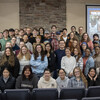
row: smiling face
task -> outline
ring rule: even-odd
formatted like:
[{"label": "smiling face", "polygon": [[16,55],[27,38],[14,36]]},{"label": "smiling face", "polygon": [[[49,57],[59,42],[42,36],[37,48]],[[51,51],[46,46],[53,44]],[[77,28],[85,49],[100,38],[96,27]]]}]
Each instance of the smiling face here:
[{"label": "smiling face", "polygon": [[22,49],[22,54],[25,55],[27,53],[28,49],[27,48],[23,46]]},{"label": "smiling face", "polygon": [[38,53],[41,53],[42,48],[41,47],[39,44],[37,47],[36,45],[36,49]]},{"label": "smiling face", "polygon": [[50,51],[51,49],[50,44],[47,44],[46,47],[45,47],[47,51]]},{"label": "smiling face", "polygon": [[65,79],[66,73],[61,69],[59,72],[59,76],[62,80]]},{"label": "smiling face", "polygon": [[27,68],[24,72],[25,77],[29,78],[27,77],[29,77],[31,73],[29,68]]},{"label": "smiling face", "polygon": [[91,50],[87,49],[85,51],[85,56],[88,57],[90,56],[90,51]]},{"label": "smiling face", "polygon": [[8,47],[6,50],[6,55],[9,56],[11,55],[10,49]]},{"label": "smiling face", "polygon": [[98,47],[96,47],[95,50],[95,54],[97,54],[97,56],[100,52],[100,48]]},{"label": "smiling face", "polygon": [[74,74],[76,78],[80,78],[80,70],[79,69],[75,69],[74,72]]},{"label": "smiling face", "polygon": [[51,75],[50,71],[45,71],[44,74],[45,81],[46,79],[48,81],[50,79]]},{"label": "smiling face", "polygon": [[66,48],[65,53],[67,57],[70,57],[71,55],[71,51],[70,50]]},{"label": "smiling face", "polygon": [[76,47],[74,50],[74,55],[78,55],[78,49]]},{"label": "smiling face", "polygon": [[8,78],[10,74],[8,70],[6,69],[4,69],[3,73],[3,77],[6,78]]},{"label": "smiling face", "polygon": [[90,76],[92,77],[96,76],[94,75],[96,74],[94,69],[91,69],[89,73]]}]

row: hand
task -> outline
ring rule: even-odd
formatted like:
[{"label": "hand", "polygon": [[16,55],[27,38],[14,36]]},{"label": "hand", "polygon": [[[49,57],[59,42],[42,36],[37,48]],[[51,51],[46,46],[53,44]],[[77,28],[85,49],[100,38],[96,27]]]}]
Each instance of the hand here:
[{"label": "hand", "polygon": [[94,79],[88,74],[89,78],[92,80]]},{"label": "hand", "polygon": [[97,78],[97,74],[94,78],[94,80],[95,82]]}]

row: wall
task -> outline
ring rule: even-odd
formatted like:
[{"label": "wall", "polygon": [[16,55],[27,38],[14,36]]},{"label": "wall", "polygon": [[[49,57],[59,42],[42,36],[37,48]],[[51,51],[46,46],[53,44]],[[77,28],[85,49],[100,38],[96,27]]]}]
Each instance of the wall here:
[{"label": "wall", "polygon": [[66,0],[20,0],[20,26],[21,28],[26,27],[33,27],[31,28],[35,27],[40,28],[38,27],[43,27],[49,30],[50,30],[51,25],[55,24],[55,26],[56,24],[59,30],[63,28],[64,27],[66,27]]},{"label": "wall", "polygon": [[78,28],[79,26],[83,26],[84,27],[84,31],[86,31],[86,12],[85,5],[90,5],[88,4],[92,5],[99,4],[100,6],[100,0],[66,0],[66,20],[67,18],[66,22],[66,26],[68,30],[68,32],[70,32],[70,28],[73,24],[74,25]]},{"label": "wall", "polygon": [[4,29],[15,28],[19,28],[19,0],[0,0],[0,31],[3,31]]}]

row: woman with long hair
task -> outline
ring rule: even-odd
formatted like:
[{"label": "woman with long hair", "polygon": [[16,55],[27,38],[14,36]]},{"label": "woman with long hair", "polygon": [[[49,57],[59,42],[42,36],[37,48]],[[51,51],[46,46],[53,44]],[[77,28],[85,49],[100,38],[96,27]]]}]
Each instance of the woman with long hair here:
[{"label": "woman with long hair", "polygon": [[76,88],[83,87],[87,88],[88,84],[86,79],[81,70],[80,67],[75,67],[73,71],[73,73],[74,77],[71,78],[68,83],[68,87],[72,88]]},{"label": "woman with long hair", "polygon": [[92,67],[89,69],[89,71],[87,77],[86,77],[88,82],[88,86],[96,86],[97,75],[96,72],[96,68]]},{"label": "woman with long hair", "polygon": [[78,39],[77,38],[73,32],[70,32],[68,36],[69,36],[66,42],[66,47],[70,47],[71,49],[72,44],[74,39]]},{"label": "woman with long hair", "polygon": [[81,52],[79,48],[74,48],[73,52],[74,54],[74,56],[76,60],[76,66],[79,66],[82,71],[83,69],[83,60],[81,54]]},{"label": "woman with long hair", "polygon": [[93,44],[89,37],[88,33],[84,32],[86,33],[83,33],[82,38],[80,44],[80,46],[82,42],[86,42],[88,45],[88,46],[91,50],[92,52],[94,47],[93,48]]},{"label": "woman with long hair", "polygon": [[48,61],[48,67],[52,73],[55,69],[55,55],[52,49],[52,47],[50,43],[47,43],[45,46],[45,54],[47,55]]},{"label": "woman with long hair", "polygon": [[38,74],[36,75],[40,78],[43,74],[44,70],[48,65],[48,61],[47,57],[44,52],[43,47],[39,44],[37,44],[35,48],[35,52],[34,53],[31,57],[30,63],[32,70],[35,74]]},{"label": "woman with long hair", "polygon": [[6,66],[8,68],[12,76],[14,76],[16,79],[17,75],[18,77],[20,66],[19,62],[17,58],[14,54],[12,49],[9,47],[8,46],[5,50],[3,55],[0,61],[0,65],[1,71],[0,73],[2,73],[3,70]]},{"label": "woman with long hair", "polygon": [[25,65],[27,66],[24,66],[21,76],[18,77],[16,81],[16,89],[28,89],[32,90],[33,88],[37,88],[38,79],[36,75],[32,73],[32,70],[30,66],[29,65]]},{"label": "woman with long hair", "polygon": [[82,42],[81,46],[80,46],[82,57],[86,56],[85,55],[85,50],[88,48],[88,44],[86,42]]},{"label": "woman with long hair", "polygon": [[40,27],[39,30],[39,34],[41,37],[41,41],[43,44],[44,40],[44,33],[45,31],[43,27]]},{"label": "woman with long hair", "polygon": [[25,65],[30,65],[30,60],[31,56],[29,51],[26,45],[22,46],[19,53],[17,57],[19,59],[20,67],[19,75],[23,74],[22,73],[22,71]]}]

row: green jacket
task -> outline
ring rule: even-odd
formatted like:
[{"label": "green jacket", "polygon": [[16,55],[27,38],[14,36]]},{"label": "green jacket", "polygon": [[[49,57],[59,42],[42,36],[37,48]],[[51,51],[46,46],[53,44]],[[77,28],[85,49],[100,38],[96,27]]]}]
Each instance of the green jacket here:
[{"label": "green jacket", "polygon": [[5,47],[6,43],[11,41],[11,40],[8,36],[8,39],[6,41],[4,38],[0,39],[0,42],[2,46],[1,52],[2,51],[6,50],[5,49]]}]

